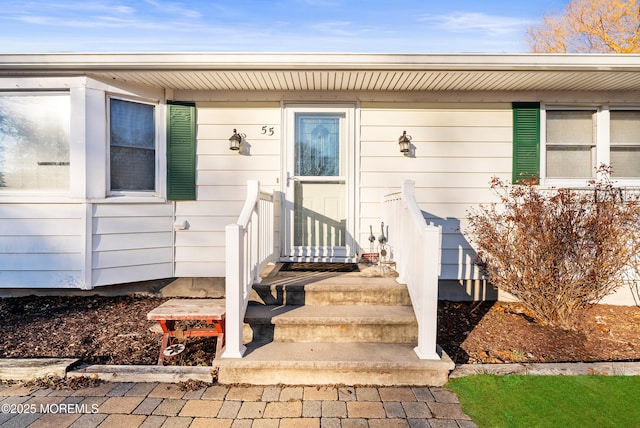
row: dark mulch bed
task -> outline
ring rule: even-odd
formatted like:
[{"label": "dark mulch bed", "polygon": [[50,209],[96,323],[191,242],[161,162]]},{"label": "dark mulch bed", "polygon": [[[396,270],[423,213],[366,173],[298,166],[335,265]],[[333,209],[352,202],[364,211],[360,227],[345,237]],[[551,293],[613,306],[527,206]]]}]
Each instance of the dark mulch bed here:
[{"label": "dark mulch bed", "polygon": [[[438,342],[456,363],[494,362],[526,362],[617,361],[640,360],[640,308],[599,305],[581,315],[577,330],[567,331],[536,324],[518,303],[477,303],[440,302],[438,318],[439,326]],[[155,323],[146,319],[146,313],[168,299],[134,296],[119,297],[79,296],[55,297],[24,297],[0,299],[0,313],[3,319],[3,333],[0,339],[0,357],[18,358],[59,357],[79,358],[83,363],[104,364],[156,364],[160,345],[161,335],[150,330]],[[209,365],[215,353],[215,338],[195,338],[189,340],[184,352],[166,361],[167,365]]]}]

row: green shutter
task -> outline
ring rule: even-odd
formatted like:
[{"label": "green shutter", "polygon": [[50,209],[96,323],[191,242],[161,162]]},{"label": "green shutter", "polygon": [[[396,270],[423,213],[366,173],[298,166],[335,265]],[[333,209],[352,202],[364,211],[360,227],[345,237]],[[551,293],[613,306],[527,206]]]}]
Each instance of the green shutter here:
[{"label": "green shutter", "polygon": [[196,151],[195,126],[196,114],[195,105],[183,103],[168,104],[167,156],[167,199],[172,200],[196,200]]},{"label": "green shutter", "polygon": [[513,103],[513,154],[512,183],[515,184],[532,177],[539,178],[540,174],[540,103]]}]

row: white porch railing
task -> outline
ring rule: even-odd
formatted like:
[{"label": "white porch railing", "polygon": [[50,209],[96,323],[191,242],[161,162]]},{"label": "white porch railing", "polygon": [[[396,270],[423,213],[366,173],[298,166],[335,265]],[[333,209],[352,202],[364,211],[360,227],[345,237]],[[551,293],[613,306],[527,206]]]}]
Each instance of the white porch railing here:
[{"label": "white porch railing", "polygon": [[441,359],[436,349],[437,327],[438,277],[440,273],[441,235],[440,227],[433,225],[428,225],[425,221],[415,199],[415,181],[407,180],[403,184],[400,192],[388,194],[384,197],[383,208],[383,221],[388,227],[388,241],[393,251],[393,256],[399,276],[398,282],[407,284],[418,325],[418,345],[414,350],[420,359]]},{"label": "white porch railing", "polygon": [[252,285],[261,281],[259,275],[263,267],[275,258],[274,231],[274,195],[260,190],[259,182],[250,180],[247,184],[247,195],[245,203],[237,222],[226,226],[226,256],[225,273],[226,322],[225,333],[226,348],[222,358],[241,358],[246,350],[242,338],[243,322]]}]

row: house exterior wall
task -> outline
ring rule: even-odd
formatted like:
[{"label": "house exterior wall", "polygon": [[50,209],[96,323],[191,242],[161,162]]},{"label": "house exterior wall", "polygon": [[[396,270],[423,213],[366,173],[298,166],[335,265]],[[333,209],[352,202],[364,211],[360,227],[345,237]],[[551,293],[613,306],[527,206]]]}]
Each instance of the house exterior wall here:
[{"label": "house exterior wall", "polygon": [[[441,298],[477,299],[502,297],[485,284],[473,263],[475,255],[465,231],[467,210],[478,204],[497,201],[487,185],[492,176],[509,179],[512,166],[512,101],[537,101],[559,103],[611,102],[630,103],[628,94],[580,93],[515,94],[495,93],[369,93],[235,92],[177,91],[105,82],[85,77],[0,79],[0,90],[31,89],[69,91],[71,99],[71,185],[67,195],[0,195],[0,288],[84,288],[170,277],[225,277],[225,226],[237,219],[245,200],[247,180],[259,180],[263,188],[277,193],[283,190],[283,111],[288,101],[322,105],[348,102],[355,104],[356,168],[356,238],[361,253],[369,251],[369,225],[377,236],[380,224],[380,200],[389,189],[397,189],[404,179],[416,180],[416,197],[427,221],[443,227]],[[108,139],[107,100],[110,95],[157,104],[157,168],[159,179],[155,196],[111,196],[107,192]],[[165,100],[195,101],[197,120],[197,145],[196,201],[167,201],[164,180],[166,175]],[[404,130],[412,137],[413,153],[407,157],[400,154],[397,141]],[[229,139],[234,129],[246,136],[240,153],[229,150]],[[623,291],[605,301],[609,303],[632,303],[631,294]],[[278,228],[275,242],[280,242]]]},{"label": "house exterior wall", "polygon": [[[109,84],[85,77],[62,78],[0,78],[0,90],[15,92],[19,90],[68,92],[71,101],[69,155],[70,183],[68,191],[56,193],[36,191],[20,192],[0,192],[0,288],[77,288],[88,289],[102,285],[169,277],[173,276],[173,206],[161,197],[164,185],[164,90]],[[107,122],[107,98],[110,94],[134,100],[143,100],[157,103],[157,141],[158,195],[111,197],[107,192],[107,161],[108,157]]]},{"label": "house exterior wall", "polygon": [[[256,101],[252,102],[197,102],[197,201],[176,201],[175,217],[177,223],[187,222],[187,229],[175,231],[175,276],[202,277],[224,277],[225,253],[225,226],[236,221],[245,201],[247,180],[259,180],[264,190],[279,190],[281,123],[282,118],[280,102]],[[240,152],[229,150],[229,138],[235,129],[246,136]]]},{"label": "house exterior wall", "polygon": [[39,288],[46,287],[69,288],[82,288],[84,284],[84,230],[83,226],[85,214],[81,204],[49,203],[22,203],[0,204],[0,283],[3,287],[22,288]]},{"label": "house exterior wall", "polygon": [[[404,179],[416,181],[416,199],[427,221],[442,227],[442,280],[476,279],[480,276],[473,262],[475,256],[465,234],[467,210],[475,204],[495,201],[488,184],[492,176],[508,177],[511,170],[511,105],[504,103],[381,103],[370,102],[361,104],[361,217],[359,240],[364,249],[368,250],[369,225],[373,225],[376,235],[379,230],[379,202],[388,188],[398,188]],[[412,138],[415,153],[410,157],[401,156],[397,141],[405,129]]]}]

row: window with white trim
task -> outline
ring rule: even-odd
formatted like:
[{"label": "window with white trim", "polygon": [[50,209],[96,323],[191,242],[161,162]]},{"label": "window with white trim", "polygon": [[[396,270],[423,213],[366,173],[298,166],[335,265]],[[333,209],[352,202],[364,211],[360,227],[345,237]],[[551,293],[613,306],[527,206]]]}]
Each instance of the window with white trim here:
[{"label": "window with white trim", "polygon": [[614,177],[625,178],[629,177],[634,178],[640,177],[640,110],[610,110],[610,163],[612,167]]},{"label": "window with white trim", "polygon": [[594,177],[596,169],[602,164],[611,166],[613,178],[640,180],[640,109],[631,109],[603,106],[587,108],[564,108],[546,107],[545,112],[545,156],[545,178],[552,180],[557,179],[586,179]]},{"label": "window with white trim", "polygon": [[49,92],[28,92],[0,93],[0,192],[27,191],[61,192],[69,190],[70,180],[70,157],[69,153],[70,129],[70,97],[68,92],[61,93]]},{"label": "window with white trim", "polygon": [[155,104],[137,102],[111,97],[109,101],[109,108],[110,182],[110,189],[112,194],[134,192],[154,192],[156,188],[156,147]]}]

